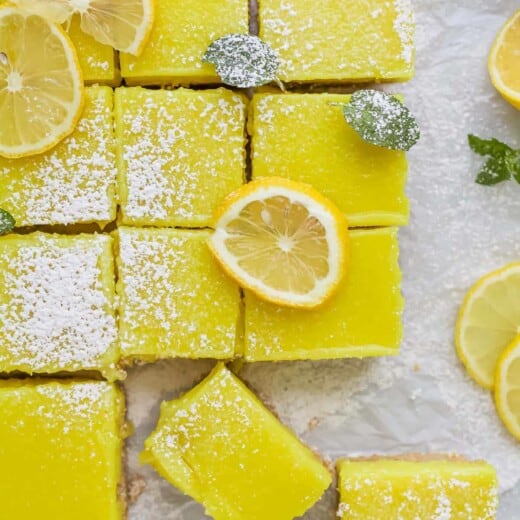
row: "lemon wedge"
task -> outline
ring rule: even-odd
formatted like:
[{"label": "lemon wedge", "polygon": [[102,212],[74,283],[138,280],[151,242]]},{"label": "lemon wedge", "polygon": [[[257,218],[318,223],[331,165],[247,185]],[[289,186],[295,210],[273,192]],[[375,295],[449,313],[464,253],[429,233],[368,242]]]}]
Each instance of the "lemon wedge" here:
[{"label": "lemon wedge", "polygon": [[495,87],[505,99],[520,110],[520,9],[509,19],[499,32],[493,45],[488,60],[488,68],[491,79]]},{"label": "lemon wedge", "polygon": [[0,155],[10,158],[22,157],[41,153],[51,148],[73,131],[81,115],[84,99],[83,79],[74,46],[61,27],[36,15],[32,15],[15,8],[0,8]]},{"label": "lemon wedge", "polygon": [[520,335],[505,349],[499,359],[496,372],[495,401],[499,415],[509,432],[520,441]]},{"label": "lemon wedge", "polygon": [[109,45],[120,51],[136,55],[141,53],[147,41],[153,25],[154,9],[153,0],[14,0],[16,5],[22,9],[39,15],[57,23],[63,23],[71,18],[73,14],[78,13],[81,18],[81,29],[101,43]]},{"label": "lemon wedge", "polygon": [[348,247],[348,226],[345,217],[330,201],[310,186],[276,177],[266,177],[247,184],[227,197],[215,214],[215,230],[210,239],[209,244],[211,250],[226,272],[241,286],[250,290],[263,299],[280,305],[306,308],[317,307],[330,297],[339,284],[346,270]]},{"label": "lemon wedge", "polygon": [[494,385],[497,362],[502,352],[518,334],[520,330],[520,263],[513,263],[484,277],[475,284],[466,297],[459,314],[456,329],[456,346],[459,357],[474,380],[486,389],[492,389]]}]

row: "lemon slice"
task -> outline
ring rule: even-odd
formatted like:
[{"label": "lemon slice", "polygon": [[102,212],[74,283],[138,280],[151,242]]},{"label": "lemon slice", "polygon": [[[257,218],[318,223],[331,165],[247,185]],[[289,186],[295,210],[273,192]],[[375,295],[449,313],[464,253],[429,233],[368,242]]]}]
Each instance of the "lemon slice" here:
[{"label": "lemon slice", "polygon": [[496,374],[495,401],[499,415],[507,428],[513,436],[520,440],[520,335],[506,348],[500,357],[498,362]]},{"label": "lemon slice", "polygon": [[53,147],[62,139],[73,131],[80,117],[83,105],[84,87],[80,68],[73,44],[61,28],[39,16],[31,15],[14,8],[0,8],[0,155],[12,158],[37,154]]},{"label": "lemon slice", "polygon": [[210,248],[227,273],[242,286],[252,291],[263,299],[280,305],[311,308],[320,305],[334,292],[343,277],[347,260],[348,244],[348,227],[345,217],[331,202],[310,186],[279,178],[272,177],[259,179],[250,183],[228,196],[216,213],[215,220],[215,230],[209,241]]},{"label": "lemon slice", "polygon": [[136,55],[140,54],[145,46],[152,28],[154,12],[153,0],[14,0],[16,5],[29,12],[37,14],[58,23],[62,23],[71,18],[73,14],[78,13],[81,18],[81,29],[100,42],[111,46],[120,51]]},{"label": "lemon slice", "polygon": [[517,335],[520,330],[520,263],[514,263],[489,274],[477,282],[467,295],[459,314],[456,329],[456,345],[458,354],[468,372],[476,382],[485,388],[490,389],[494,388],[495,373],[498,360],[503,351]]},{"label": "lemon slice", "polygon": [[520,110],[520,9],[510,18],[499,32],[491,50],[488,61],[488,68],[491,79],[495,87],[507,101]]}]

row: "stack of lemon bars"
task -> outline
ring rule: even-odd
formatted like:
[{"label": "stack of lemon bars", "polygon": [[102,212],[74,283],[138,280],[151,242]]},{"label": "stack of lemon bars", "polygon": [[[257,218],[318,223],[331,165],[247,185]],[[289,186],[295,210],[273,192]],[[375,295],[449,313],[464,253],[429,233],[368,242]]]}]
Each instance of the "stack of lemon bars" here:
[{"label": "stack of lemon bars", "polygon": [[[181,399],[163,404],[158,428],[147,441],[142,457],[178,488],[198,500],[215,520],[288,520],[304,514],[333,482],[331,471],[281,423],[223,362],[239,358],[247,362],[397,355],[402,335],[398,227],[408,223],[409,206],[405,191],[408,164],[404,153],[367,144],[348,126],[336,104],[348,102],[348,94],[311,92],[318,86],[411,79],[413,72],[413,17],[408,0],[259,0],[259,36],[275,50],[280,60],[279,77],[293,93],[264,87],[250,96],[221,86],[213,66],[200,60],[209,44],[221,35],[249,32],[248,0],[156,0],[155,24],[147,46],[139,58],[117,53],[80,32],[76,19],[70,29],[87,83],[86,106],[75,131],[51,151],[30,158],[0,159],[0,206],[15,216],[19,232],[0,238],[0,386],[0,517],[7,519],[63,519],[114,520],[126,517],[123,455],[126,432],[124,396],[118,386],[127,364],[173,358],[212,358],[221,360],[209,376]],[[351,228],[349,272],[339,291],[318,310],[283,308],[267,302],[235,285],[218,267],[207,246],[213,212],[221,200],[248,180],[274,175],[311,184],[344,211]],[[496,475],[488,464],[444,457],[403,458],[338,461],[341,519],[484,520],[496,517]]]}]

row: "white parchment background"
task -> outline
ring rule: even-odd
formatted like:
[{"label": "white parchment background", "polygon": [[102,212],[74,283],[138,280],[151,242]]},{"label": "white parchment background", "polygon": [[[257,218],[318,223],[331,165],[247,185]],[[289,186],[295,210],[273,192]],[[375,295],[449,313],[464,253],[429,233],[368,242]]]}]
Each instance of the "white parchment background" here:
[{"label": "white parchment background", "polygon": [[[512,182],[493,188],[481,187],[472,182],[481,162],[467,148],[466,137],[469,132],[485,137],[494,136],[520,148],[520,113],[505,103],[494,90],[487,76],[486,57],[495,35],[503,23],[520,5],[518,0],[418,0],[414,2],[417,20],[417,77],[407,85],[386,86],[388,92],[404,92],[408,104],[421,121],[422,141],[411,151],[408,193],[412,203],[411,225],[400,232],[403,287],[406,302],[404,342],[400,358],[248,365],[240,374],[306,442],[332,459],[347,455],[408,452],[458,452],[472,458],[485,458],[498,468],[502,492],[499,520],[520,519],[520,445],[507,434],[497,417],[490,394],[474,385],[458,362],[453,349],[453,332],[458,306],[471,284],[484,273],[520,258],[520,187]],[[129,477],[140,473],[147,481],[147,489],[130,509],[130,520],[204,520],[204,510],[136,460],[144,441],[156,424],[160,401],[177,396],[209,371],[211,362],[172,361],[131,369],[126,385],[130,419],[137,429],[129,441]],[[305,516],[305,520],[333,520],[336,499],[332,488],[321,502]]]}]

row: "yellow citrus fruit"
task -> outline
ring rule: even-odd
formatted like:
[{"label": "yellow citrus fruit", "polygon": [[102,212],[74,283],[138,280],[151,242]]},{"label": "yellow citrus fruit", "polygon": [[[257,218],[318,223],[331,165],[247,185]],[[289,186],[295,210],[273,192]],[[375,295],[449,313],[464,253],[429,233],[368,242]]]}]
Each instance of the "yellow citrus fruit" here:
[{"label": "yellow citrus fruit", "polygon": [[77,12],[81,18],[81,29],[100,42],[111,46],[120,51],[136,55],[140,54],[145,46],[152,28],[154,15],[154,7],[153,0],[13,0],[17,6],[29,12],[38,14],[57,23],[62,23],[70,19]]},{"label": "yellow citrus fruit", "polygon": [[520,110],[520,9],[510,18],[499,32],[491,50],[488,61],[488,68],[491,79],[495,87],[507,101]]},{"label": "yellow citrus fruit", "polygon": [[495,401],[499,415],[507,428],[513,436],[520,440],[520,335],[506,348],[500,357],[497,365],[495,393]]},{"label": "yellow citrus fruit", "polygon": [[210,248],[226,272],[243,287],[249,289],[263,299],[284,306],[310,308],[318,306],[330,296],[340,283],[346,268],[348,249],[348,226],[345,217],[335,205],[309,185],[274,177],[266,177],[247,184],[227,197],[215,214],[215,230],[209,241]]},{"label": "yellow citrus fruit", "polygon": [[53,147],[62,139],[73,131],[81,115],[84,98],[83,79],[74,46],[61,27],[36,15],[31,15],[14,8],[0,8],[0,155],[13,158],[37,154]]},{"label": "yellow citrus fruit", "polygon": [[456,344],[458,355],[469,373],[475,381],[485,388],[490,389],[494,387],[496,367],[501,353],[520,332],[520,263],[513,263],[484,277],[475,284],[466,297],[459,314],[456,329]]}]

